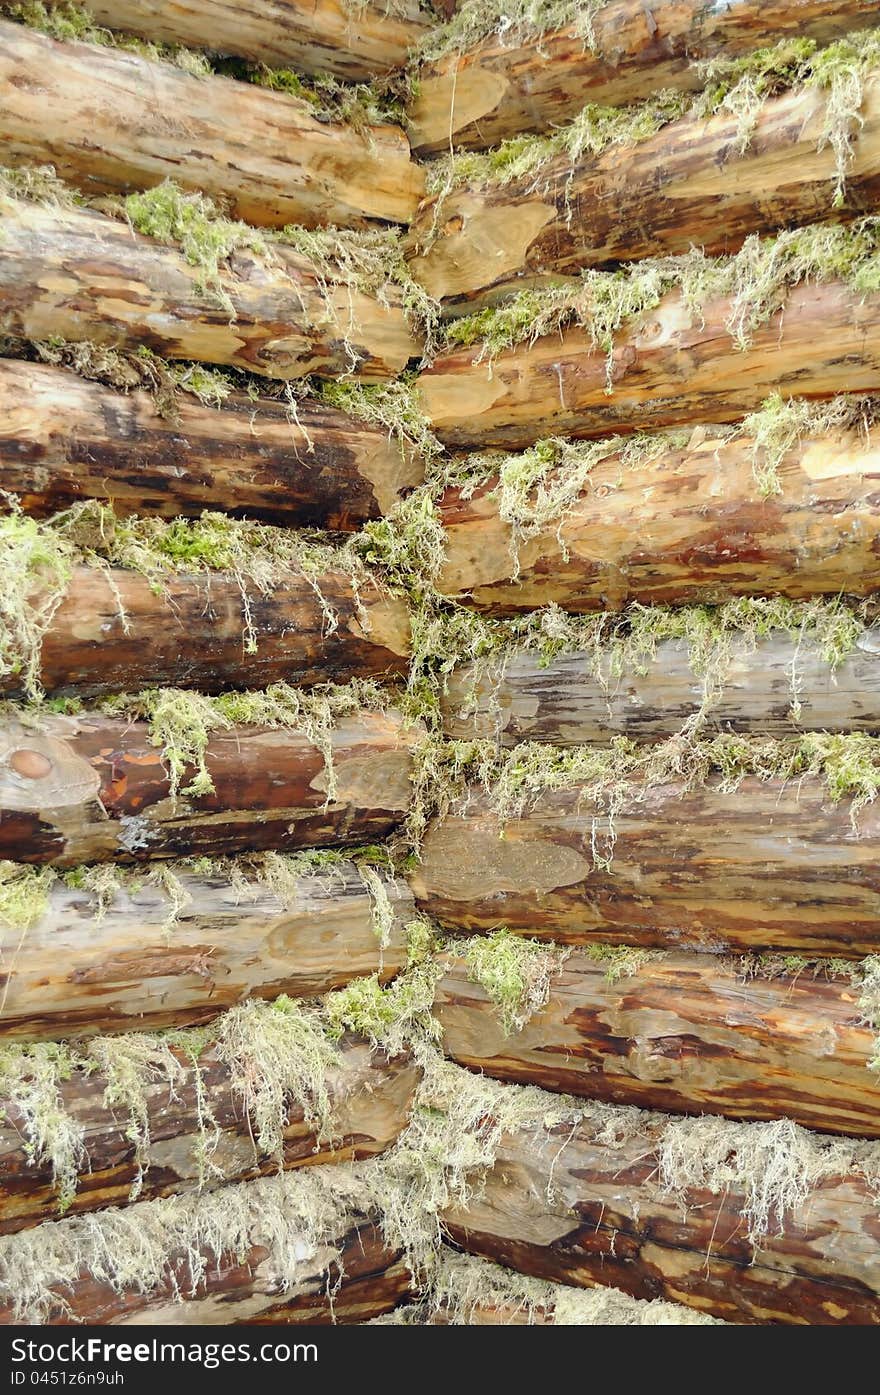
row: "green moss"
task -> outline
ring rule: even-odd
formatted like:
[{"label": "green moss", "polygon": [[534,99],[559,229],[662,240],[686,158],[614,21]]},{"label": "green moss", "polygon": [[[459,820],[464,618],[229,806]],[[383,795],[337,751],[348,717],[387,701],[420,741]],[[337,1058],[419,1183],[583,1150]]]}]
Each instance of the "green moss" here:
[{"label": "green moss", "polygon": [[435,436],[421,408],[414,376],[403,374],[393,382],[373,385],[341,380],[322,382],[315,388],[319,399],[327,405],[383,428],[420,454],[427,464],[441,455],[443,448]]},{"label": "green moss", "polygon": [[512,47],[547,32],[572,26],[576,36],[581,37],[586,45],[593,46],[594,40],[592,20],[606,0],[511,0],[464,0],[445,24],[429,28],[415,55],[424,62],[432,62],[452,54],[467,52],[483,40],[491,37]]},{"label": "green moss", "polygon": [[[385,987],[377,975],[352,979],[345,987],[329,995],[323,1002],[330,1034],[340,1038],[344,1032],[354,1032],[386,1050],[392,1056],[411,1049],[421,1056],[427,1044],[437,1039],[439,1028],[431,1015],[437,981],[442,971],[432,956],[417,960]],[[425,947],[421,926],[414,939],[415,954]]]},{"label": "green moss", "polygon": [[19,1046],[0,1046],[0,1096],[3,1117],[22,1133],[27,1158],[36,1166],[50,1166],[60,1213],[68,1209],[75,1194],[79,1170],[86,1161],[85,1130],[81,1121],[69,1112],[62,1097],[61,1086],[72,1076],[78,1060],[65,1045],[48,1042],[40,1042]]},{"label": "green moss", "polygon": [[0,573],[7,579],[0,595],[0,675],[14,677],[29,696],[38,697],[41,693],[39,670],[42,641],[64,597],[72,572],[72,550],[59,533],[24,515],[13,502],[10,512],[0,518]]},{"label": "green moss", "polygon": [[663,951],[656,951],[636,946],[620,945],[590,944],[585,949],[586,956],[604,967],[606,981],[610,984],[616,984],[620,979],[632,976],[645,964],[663,957]]},{"label": "green moss", "polygon": [[503,928],[489,935],[472,937],[463,951],[468,977],[483,988],[497,1008],[505,1036],[520,1030],[530,1018],[546,1004],[549,995],[552,978],[560,971],[570,951],[518,936]]},{"label": "green moss", "polygon": [[207,76],[211,70],[207,57],[181,46],[149,42],[120,34],[98,25],[87,8],[68,0],[51,0],[51,4],[38,0],[21,0],[21,3],[5,3],[3,7],[4,15],[61,41],[77,41],[125,50],[152,61],[169,62],[193,76]]}]

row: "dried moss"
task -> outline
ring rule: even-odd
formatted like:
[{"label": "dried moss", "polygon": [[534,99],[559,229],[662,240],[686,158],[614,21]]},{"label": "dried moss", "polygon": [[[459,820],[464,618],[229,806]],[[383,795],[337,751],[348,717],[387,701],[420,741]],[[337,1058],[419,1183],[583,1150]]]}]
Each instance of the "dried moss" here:
[{"label": "dried moss", "polygon": [[487,38],[514,47],[531,39],[558,29],[573,27],[575,35],[592,48],[594,40],[592,19],[607,0],[511,0],[464,0],[446,22],[429,30],[416,51],[416,56],[424,62],[433,62],[451,54],[467,52]]},{"label": "dried moss", "polygon": [[571,950],[514,935],[504,927],[486,936],[476,936],[470,939],[464,948],[464,958],[468,977],[482,987],[496,1006],[505,1036],[521,1029],[527,1021],[546,1004],[550,993],[552,979],[559,973]]},{"label": "dried moss", "polygon": [[28,694],[37,697],[41,692],[39,673],[42,641],[65,595],[72,572],[71,551],[59,534],[22,513],[16,501],[9,499],[10,512],[0,518],[0,572],[7,580],[0,593],[0,675],[15,677]]},{"label": "dried moss", "polygon": [[59,1211],[63,1214],[69,1207],[75,1194],[78,1174],[86,1159],[84,1124],[65,1108],[60,1091],[63,1082],[71,1078],[78,1061],[64,1044],[36,1042],[23,1046],[0,1046],[0,1116],[20,1131],[23,1137],[26,1156],[36,1165],[50,1165]]}]

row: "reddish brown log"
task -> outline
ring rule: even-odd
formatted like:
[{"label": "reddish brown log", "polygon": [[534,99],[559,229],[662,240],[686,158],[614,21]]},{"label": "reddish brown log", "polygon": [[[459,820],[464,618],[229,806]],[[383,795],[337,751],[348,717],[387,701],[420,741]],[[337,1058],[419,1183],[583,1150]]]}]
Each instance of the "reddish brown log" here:
[{"label": "reddish brown log", "polygon": [[[733,792],[707,786],[688,791],[677,784],[638,788],[613,817],[613,839],[608,812],[577,787],[542,795],[530,813],[502,824],[475,790],[466,809],[429,828],[421,863],[410,879],[418,903],[454,931],[490,930],[506,925],[519,933],[576,944],[692,945],[704,949],[781,949],[858,958],[876,951],[880,940],[880,805],[862,808],[853,829],[848,801],[832,804],[823,782],[814,778],[784,782],[748,777]],[[609,866],[594,866],[592,840],[601,856],[613,856]]]},{"label": "reddish brown log", "polygon": [[151,393],[139,390],[124,394],[62,370],[26,362],[0,360],[0,481],[27,513],[45,516],[84,499],[110,500],[118,516],[139,513],[170,517],[199,515],[205,508],[284,526],[318,527],[347,532],[388,512],[406,489],[423,481],[423,466],[412,452],[406,452],[382,430],[311,399],[299,401],[295,418],[284,402],[233,393],[220,408],[204,407],[189,393],[180,393],[172,413],[160,412]]},{"label": "reddish brown log", "polygon": [[768,963],[752,978],[742,963],[704,954],[671,953],[641,962],[636,952],[616,963],[576,951],[552,980],[549,999],[519,1030],[505,1036],[498,1011],[484,989],[470,981],[465,960],[446,955],[434,1011],[443,1029],[443,1051],[461,1064],[503,1080],[531,1084],[607,1102],[690,1114],[715,1113],[738,1119],[789,1119],[824,1132],[880,1138],[880,1076],[869,1067],[876,1054],[875,1031],[865,1024],[857,985],[847,976],[801,972]]},{"label": "reddish brown log", "polygon": [[424,175],[411,160],[407,138],[397,126],[371,126],[362,131],[317,120],[309,101],[229,78],[192,76],[166,62],[152,62],[122,49],[57,41],[24,27],[0,20],[0,80],[6,97],[0,113],[0,128],[6,164],[52,163],[61,176],[89,192],[146,189],[170,177],[183,186],[222,199],[237,217],[256,225],[365,226],[371,221],[409,222],[424,189]]},{"label": "reddish brown log", "polygon": [[[403,674],[409,650],[409,618],[404,602],[370,583],[357,599],[350,576],[342,571],[326,572],[311,580],[292,572],[266,593],[225,573],[172,574],[163,580],[160,592],[144,576],[125,569],[76,567],[65,596],[43,638],[40,659],[41,682],[47,691],[91,696],[167,684],[216,693],[230,687],[259,688],[280,680],[304,686],[361,677]],[[20,691],[21,675],[9,674],[0,679],[0,692]],[[251,655],[245,646],[248,606],[258,649]],[[321,597],[339,622],[330,632]]]},{"label": "reddish brown log", "polygon": [[36,731],[9,718],[0,729],[0,857],[69,867],[92,861],[135,861],[193,855],[220,856],[241,851],[288,850],[306,846],[348,846],[379,841],[401,822],[409,801],[410,750],[419,735],[392,711],[382,714],[365,713],[339,724],[333,735],[333,761],[337,784],[335,798],[328,799],[328,771],[321,753],[305,736],[285,729],[238,727],[210,738],[205,761],[215,786],[213,794],[171,796],[171,779],[145,724],[91,715],[46,719]]}]

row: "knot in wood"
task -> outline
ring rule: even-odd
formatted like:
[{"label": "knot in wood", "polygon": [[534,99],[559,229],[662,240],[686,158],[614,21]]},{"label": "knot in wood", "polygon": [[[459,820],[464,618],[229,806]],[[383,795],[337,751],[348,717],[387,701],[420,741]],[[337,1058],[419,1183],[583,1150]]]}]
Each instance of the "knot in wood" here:
[{"label": "knot in wood", "polygon": [[49,774],[52,768],[52,761],[44,754],[36,750],[28,748],[20,748],[12,753],[8,759],[8,764],[13,771],[20,776],[27,779],[40,779]]}]

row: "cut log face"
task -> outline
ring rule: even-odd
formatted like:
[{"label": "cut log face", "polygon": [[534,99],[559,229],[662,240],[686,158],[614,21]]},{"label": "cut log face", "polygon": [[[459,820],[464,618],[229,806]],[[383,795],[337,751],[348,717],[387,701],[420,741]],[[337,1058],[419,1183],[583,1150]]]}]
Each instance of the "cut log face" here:
[{"label": "cut log face", "polygon": [[[104,1103],[107,1080],[77,1072],[60,1086],[58,1108],[70,1114],[84,1129],[83,1143],[88,1161],[66,1215],[125,1205],[135,1184],[143,1200],[198,1188],[204,1176],[212,1186],[289,1169],[372,1157],[387,1149],[405,1125],[419,1075],[415,1065],[403,1058],[392,1059],[351,1037],[341,1045],[338,1066],[329,1071],[327,1082],[335,1126],[331,1137],[318,1138],[315,1126],[304,1119],[301,1107],[291,1101],[280,1156],[267,1157],[258,1150],[240,1089],[236,1090],[230,1068],[209,1047],[195,1067],[188,1056],[176,1050],[181,1072],[172,1085],[167,1081],[144,1084],[144,1122],[150,1141],[146,1165],[142,1167],[125,1113]],[[50,1164],[35,1164],[24,1141],[24,1123],[14,1101],[4,1100],[3,1122],[0,1126],[0,1233],[15,1232],[56,1216],[58,1203]]]},{"label": "cut log face", "polygon": [[[428,250],[411,261],[412,275],[436,298],[467,309],[503,287],[514,290],[520,278],[530,285],[577,274],[584,268],[684,252],[697,245],[708,253],[732,253],[753,232],[769,233],[786,226],[828,216],[838,172],[837,157],[829,143],[820,148],[827,123],[828,94],[814,88],[769,100],[759,115],[747,149],[740,150],[740,118],[732,116],[702,120],[692,117],[670,124],[652,138],[629,147],[614,145],[602,154],[573,161],[566,154],[521,179],[479,191],[459,191],[424,204],[413,230]],[[880,188],[880,77],[867,81],[842,203],[831,215],[846,218],[874,210]]]},{"label": "cut log face", "polygon": [[[173,574],[163,579],[160,592],[143,575],[123,569],[76,567],[64,598],[42,640],[40,674],[46,691],[87,696],[166,685],[212,692],[241,687],[255,689],[281,680],[305,686],[360,677],[397,675],[406,672],[409,647],[409,617],[404,603],[371,583],[356,597],[351,576],[339,570],[309,579],[291,572],[266,593],[225,573]],[[0,692],[20,691],[21,675],[0,677]],[[247,653],[246,634],[248,608],[257,652]],[[330,634],[321,597],[339,622]]]},{"label": "cut log face", "polygon": [[[692,945],[703,950],[777,949],[856,957],[875,952],[880,941],[880,877],[877,870],[880,811],[875,804],[860,810],[854,831],[847,801],[832,805],[823,782],[812,777],[787,783],[748,777],[732,793],[708,787],[687,791],[676,784],[636,790],[612,820],[580,787],[544,794],[530,813],[503,825],[474,790],[467,808],[428,829],[421,863],[410,878],[417,903],[453,931],[487,931],[506,925],[518,933],[575,944]],[[601,855],[614,855],[609,867],[593,866],[592,841]]]},{"label": "cut log face", "polygon": [[874,0],[738,0],[737,4],[707,6],[704,0],[660,0],[647,10],[640,0],[611,0],[590,17],[592,37],[588,42],[573,26],[512,42],[495,35],[465,53],[455,53],[420,69],[418,91],[408,109],[409,128],[414,151],[421,155],[442,153],[450,147],[483,149],[528,131],[547,132],[573,119],[587,102],[620,107],[665,89],[692,91],[704,85],[697,60],[725,56],[733,57],[789,37],[827,41],[877,22]]},{"label": "cut log face", "polygon": [[649,604],[719,603],[739,595],[780,594],[795,598],[844,593],[867,595],[880,587],[880,512],[876,485],[880,476],[880,450],[855,433],[804,441],[788,453],[778,472],[780,493],[762,497],[753,472],[753,442],[742,438],[729,442],[698,430],[686,448],[670,450],[645,465],[624,466],[618,453],[591,470],[585,490],[559,520],[516,545],[520,575],[514,575],[513,529],[501,519],[492,481],[468,500],[452,489],[439,504],[446,532],[446,558],[437,583],[442,593],[462,597],[482,611],[503,616],[556,602],[569,611],[621,610],[634,601]]},{"label": "cut log face", "polygon": [[[532,654],[513,654],[499,672],[479,676],[470,666],[452,672],[443,701],[445,735],[456,740],[497,736],[506,748],[520,741],[540,741],[562,746],[608,743],[616,736],[655,741],[675,734],[703,708],[704,682],[695,675],[687,643],[680,640],[659,641],[654,656],[645,658],[643,665],[628,664],[616,674],[607,655],[597,675],[592,654],[573,653],[544,664]],[[720,672],[720,694],[710,702],[706,717],[709,727],[781,738],[803,730],[880,732],[880,633],[870,628],[858,639],[852,652],[833,668],[811,643],[779,632],[753,643],[735,636],[730,639],[729,659]]]},{"label": "cut log face", "polygon": [[425,33],[428,19],[417,0],[396,1],[393,11],[377,0],[351,7],[342,0],[261,0],[259,7],[243,7],[238,0],[187,0],[170,5],[163,0],[93,0],[88,9],[99,23],[152,40],[233,55],[273,67],[288,66],[309,74],[331,74],[349,80],[362,80],[405,66],[408,52]]},{"label": "cut log face", "polygon": [[847,976],[830,978],[788,971],[772,976],[749,977],[742,964],[705,954],[670,953],[641,963],[636,952],[628,969],[576,951],[552,980],[548,1002],[516,1032],[505,1036],[497,1010],[483,987],[469,981],[466,961],[448,955],[433,1012],[443,1028],[443,1050],[458,1063],[502,1080],[533,1084],[606,1102],[688,1114],[715,1113],[738,1119],[789,1119],[825,1132],[880,1138],[880,1075],[868,1068],[876,1052],[875,1032],[864,1024],[857,987]]},{"label": "cut log face", "polygon": [[18,25],[0,20],[0,81],[6,95],[0,118],[5,163],[52,163],[60,176],[90,193],[139,190],[172,178],[181,185],[222,199],[239,219],[260,226],[282,227],[286,225],[362,227],[373,221],[408,223],[424,190],[424,175],[411,160],[407,138],[399,128],[387,124],[356,131],[353,127],[320,122],[304,100],[224,77],[196,77],[163,62],[152,62],[124,50],[57,41]]},{"label": "cut log face", "polygon": [[7,718],[0,731],[0,857],[28,863],[48,863],[68,867],[92,861],[136,861],[192,855],[220,856],[241,851],[287,850],[310,846],[348,846],[379,841],[401,823],[409,802],[410,750],[419,735],[391,711],[383,714],[364,713],[340,724],[332,733],[333,761],[337,785],[334,799],[327,798],[329,772],[320,752],[305,736],[282,728],[236,727],[209,740],[205,762],[215,786],[213,794],[172,797],[170,777],[146,725],[92,715],[46,719],[38,732]]},{"label": "cut log face", "polygon": [[219,292],[205,286],[200,268],[191,265],[180,250],[132,232],[125,223],[96,212],[49,207],[4,198],[0,202],[0,330],[14,337],[38,341],[59,338],[127,350],[149,349],[164,357],[230,366],[272,378],[293,379],[312,374],[332,377],[350,373],[366,380],[385,379],[400,372],[420,350],[407,325],[398,293],[390,286],[387,306],[345,285],[321,286],[322,273],[308,259],[278,245],[271,265],[255,255],[237,250],[219,274]]},{"label": "cut log face", "polygon": [[[639,1298],[669,1297],[731,1322],[872,1325],[880,1321],[880,1225],[872,1183],[845,1168],[810,1185],[796,1211],[786,1211],[757,1244],[750,1242],[744,1217],[748,1199],[744,1188],[732,1181],[715,1191],[694,1184],[674,1191],[657,1180],[663,1119],[649,1116],[640,1122],[630,1117],[619,1141],[610,1144],[598,1126],[563,1124],[548,1130],[530,1128],[504,1138],[492,1171],[468,1205],[447,1210],[443,1223],[453,1241],[464,1249],[539,1278],[580,1286],[610,1285]],[[730,1126],[732,1148],[743,1142],[739,1126]],[[723,1129],[722,1121],[704,1121]]]},{"label": "cut log face", "polygon": [[470,348],[440,357],[417,379],[423,407],[441,441],[450,446],[477,449],[487,446],[522,448],[547,435],[589,437],[684,423],[733,421],[758,407],[770,392],[823,399],[842,392],[872,392],[880,388],[880,296],[860,297],[836,282],[793,287],[783,308],[755,330],[749,348],[738,348],[725,327],[732,308],[727,300],[708,303],[702,315],[687,309],[678,290],[666,295],[657,308],[631,323],[617,335],[611,359],[593,345],[589,333],[578,327],[500,353],[492,362],[477,362],[478,351]]},{"label": "cut log face", "polygon": [[405,966],[407,950],[403,927],[411,917],[413,899],[402,883],[382,878],[395,920],[383,948],[374,926],[372,900],[352,863],[341,863],[319,873],[301,876],[294,896],[281,897],[268,886],[245,876],[232,883],[225,872],[196,873],[186,867],[174,869],[185,903],[177,910],[160,888],[148,882],[120,888],[98,914],[90,892],[56,883],[49,891],[46,912],[24,933],[15,925],[0,930],[0,961],[4,965],[0,1037],[32,1040],[183,1026],[204,1022],[249,996],[306,998],[325,994],[362,975],[378,974],[384,981]]},{"label": "cut log face", "polygon": [[424,481],[424,465],[382,430],[308,398],[298,402],[295,419],[284,402],[234,393],[218,408],[204,406],[185,391],[179,395],[172,415],[161,415],[149,391],[126,394],[84,380],[74,373],[26,362],[0,361],[0,473],[3,489],[17,496],[23,511],[43,517],[85,499],[110,500],[118,517],[134,513],[164,517],[197,516],[206,508],[274,524],[349,531],[388,512],[406,489]]}]

